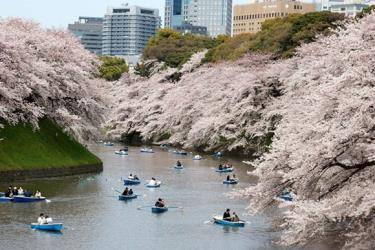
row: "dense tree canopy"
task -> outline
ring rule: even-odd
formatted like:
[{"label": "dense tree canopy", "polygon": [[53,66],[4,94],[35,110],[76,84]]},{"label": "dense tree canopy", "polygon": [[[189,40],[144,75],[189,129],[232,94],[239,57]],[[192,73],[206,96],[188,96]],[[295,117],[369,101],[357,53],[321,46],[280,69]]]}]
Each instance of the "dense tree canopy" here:
[{"label": "dense tree canopy", "polygon": [[120,79],[123,73],[128,72],[129,68],[127,64],[123,58],[104,56],[100,58],[102,63],[99,69],[101,79],[102,78],[103,78],[108,81],[114,81]]},{"label": "dense tree canopy", "polygon": [[36,128],[40,117],[48,116],[56,121],[72,134],[78,137],[87,139],[88,134],[97,133],[97,128],[102,121],[103,106],[99,97],[96,92],[97,82],[94,78],[97,73],[98,62],[96,58],[82,47],[77,40],[68,33],[58,30],[44,30],[35,23],[18,19],[0,20],[0,118],[10,123],[31,122]]}]

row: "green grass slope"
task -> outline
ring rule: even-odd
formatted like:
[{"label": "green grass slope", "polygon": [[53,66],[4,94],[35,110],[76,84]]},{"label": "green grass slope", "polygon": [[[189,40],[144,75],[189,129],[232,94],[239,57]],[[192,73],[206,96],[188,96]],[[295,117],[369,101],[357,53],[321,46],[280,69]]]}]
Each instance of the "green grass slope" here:
[{"label": "green grass slope", "polygon": [[39,121],[40,130],[34,131],[30,125],[18,124],[15,126],[5,125],[4,129],[0,129],[0,171],[15,170],[28,170],[48,168],[59,168],[86,165],[94,165],[101,164],[101,160],[90,152],[82,145],[64,132],[53,122],[45,118]]}]

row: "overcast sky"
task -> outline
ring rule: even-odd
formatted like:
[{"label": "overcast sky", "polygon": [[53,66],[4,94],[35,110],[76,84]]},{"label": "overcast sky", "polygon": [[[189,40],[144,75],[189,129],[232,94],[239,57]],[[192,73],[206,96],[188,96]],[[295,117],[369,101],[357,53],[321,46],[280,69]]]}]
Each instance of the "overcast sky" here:
[{"label": "overcast sky", "polygon": [[[140,6],[157,8],[161,11],[161,15],[163,15],[164,9],[164,4],[165,0],[97,0],[0,0],[0,17],[4,18],[7,17],[20,17],[37,21],[46,27],[50,27],[67,28],[68,23],[72,23],[80,16],[103,16],[106,10],[107,6],[120,6],[124,3],[135,4]],[[234,4],[249,2],[251,0],[233,0]]]}]

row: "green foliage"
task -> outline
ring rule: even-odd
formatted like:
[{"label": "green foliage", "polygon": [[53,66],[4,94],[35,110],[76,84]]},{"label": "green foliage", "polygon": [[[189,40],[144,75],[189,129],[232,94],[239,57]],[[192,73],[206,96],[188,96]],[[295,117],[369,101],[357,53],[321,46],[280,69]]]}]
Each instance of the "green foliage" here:
[{"label": "green foliage", "polygon": [[174,67],[174,68],[179,67],[189,60],[191,56],[195,53],[204,49],[209,49],[215,47],[229,38],[226,36],[219,36],[216,38],[211,38],[207,36],[198,35],[194,35],[189,33],[185,34],[182,34],[172,29],[161,29],[157,35],[149,40],[148,44],[144,51],[143,56],[144,59],[156,59],[161,62],[165,62],[167,66]]},{"label": "green foliage", "polygon": [[372,6],[369,6],[363,9],[361,12],[357,13],[356,18],[359,19],[360,19],[372,13],[375,9],[375,5],[370,5]]},{"label": "green foliage", "polygon": [[102,64],[99,70],[100,74],[100,77],[103,78],[108,81],[114,81],[120,79],[120,78],[124,72],[128,72],[129,68],[124,59],[115,57],[103,56],[105,57],[101,57]]},{"label": "green foliage", "polygon": [[296,47],[303,43],[313,42],[318,34],[325,35],[331,34],[331,30],[338,28],[338,22],[344,19],[344,15],[330,12],[313,12],[304,14],[294,14],[281,18],[271,19],[263,22],[261,31],[254,34],[241,34],[225,41],[212,49],[207,54],[204,62],[217,62],[223,60],[234,60],[239,58],[250,51],[257,52],[269,53],[273,54],[277,57],[285,58],[293,56]]},{"label": "green foliage", "polygon": [[27,124],[7,125],[2,129],[0,129],[0,138],[4,138],[0,143],[0,171],[11,170],[27,170],[49,168],[59,168],[93,164],[100,164],[101,160],[91,153],[82,145],[62,131],[54,122],[44,118],[39,121],[39,130],[33,131],[31,125]]},{"label": "green foliage", "polygon": [[149,78],[151,76],[153,67],[154,67],[155,63],[156,62],[140,62],[142,63],[137,63],[135,67],[134,68],[134,73],[139,76]]}]

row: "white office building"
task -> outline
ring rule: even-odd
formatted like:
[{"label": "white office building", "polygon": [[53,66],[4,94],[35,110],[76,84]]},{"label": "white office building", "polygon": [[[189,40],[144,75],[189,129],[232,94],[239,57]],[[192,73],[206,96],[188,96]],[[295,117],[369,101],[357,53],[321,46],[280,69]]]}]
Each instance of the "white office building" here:
[{"label": "white office building", "polygon": [[125,6],[117,8],[110,7],[108,8],[104,18],[103,29],[103,40],[102,53],[103,55],[123,57],[131,64],[135,63],[142,53],[148,42],[151,37],[155,36],[160,28],[161,22],[158,9],[153,9],[136,6],[129,6],[125,5]]}]

